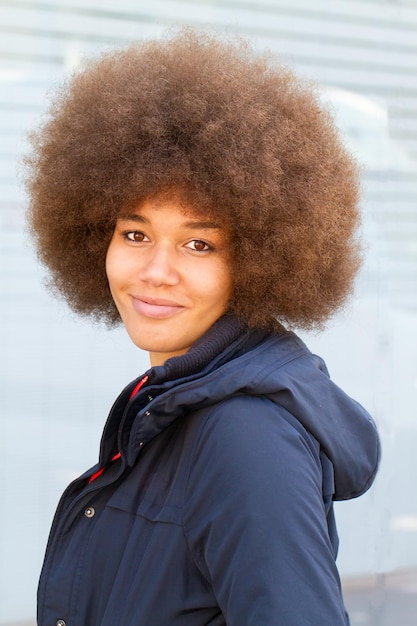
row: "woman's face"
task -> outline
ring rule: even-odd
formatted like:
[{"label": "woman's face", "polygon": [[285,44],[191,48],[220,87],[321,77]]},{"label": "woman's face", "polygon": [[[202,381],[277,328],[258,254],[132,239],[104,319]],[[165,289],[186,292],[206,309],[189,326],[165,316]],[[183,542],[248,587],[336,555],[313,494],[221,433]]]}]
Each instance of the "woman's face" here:
[{"label": "woman's face", "polygon": [[149,351],[152,365],[161,365],[170,357],[185,353],[227,309],[232,290],[232,277],[228,262],[229,242],[226,230],[212,219],[185,210],[177,200],[155,200],[147,200],[132,211],[120,214],[107,252],[106,269],[111,293],[130,338],[140,348]]}]

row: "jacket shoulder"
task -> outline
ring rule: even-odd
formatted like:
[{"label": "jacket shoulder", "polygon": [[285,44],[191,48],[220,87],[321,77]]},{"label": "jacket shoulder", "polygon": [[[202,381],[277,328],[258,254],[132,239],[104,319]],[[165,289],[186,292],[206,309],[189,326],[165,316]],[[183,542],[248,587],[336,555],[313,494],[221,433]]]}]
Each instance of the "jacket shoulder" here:
[{"label": "jacket shoulder", "polygon": [[[346,624],[335,561],[336,549],[330,537],[323,497],[323,479],[319,445],[286,409],[266,398],[242,395],[230,398],[194,416],[198,429],[186,483],[183,512],[183,526],[187,544],[196,564],[204,577],[212,587],[228,624],[276,624],[284,615],[288,617],[288,625],[306,623],[332,626]],[[299,607],[299,597],[306,598],[305,606]],[[285,594],[276,593],[279,588],[287,590]]]}]

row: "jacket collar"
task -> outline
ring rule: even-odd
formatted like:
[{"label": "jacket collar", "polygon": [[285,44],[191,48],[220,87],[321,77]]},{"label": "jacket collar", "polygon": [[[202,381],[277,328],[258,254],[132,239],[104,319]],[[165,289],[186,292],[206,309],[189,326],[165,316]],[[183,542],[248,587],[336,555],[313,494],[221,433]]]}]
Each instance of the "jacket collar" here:
[{"label": "jacket collar", "polygon": [[[183,355],[169,359],[161,366],[152,367],[139,377],[127,385],[116,400],[111,410],[103,432],[100,451],[100,463],[105,464],[118,450],[127,457],[129,465],[133,465],[143,443],[149,441],[186,411],[183,406],[181,410],[170,402],[170,411],[161,410],[165,398],[164,394],[180,384],[200,378],[243,353],[261,341],[268,334],[263,331],[254,331],[247,328],[245,324],[232,316],[226,315],[218,320],[192,347],[188,352]],[[139,385],[140,391],[134,395],[134,389]],[[146,376],[146,385],[139,384]]]}]

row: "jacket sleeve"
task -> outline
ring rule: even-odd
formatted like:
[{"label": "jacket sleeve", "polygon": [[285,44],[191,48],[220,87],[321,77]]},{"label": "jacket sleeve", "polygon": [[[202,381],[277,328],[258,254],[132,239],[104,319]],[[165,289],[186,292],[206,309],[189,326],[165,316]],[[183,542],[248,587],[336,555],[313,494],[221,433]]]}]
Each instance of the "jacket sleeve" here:
[{"label": "jacket sleeve", "polygon": [[212,587],[228,626],[345,626],[349,623],[343,604],[338,573],[335,563],[335,550],[330,541],[322,492],[322,472],[318,445],[291,414],[263,397],[236,397],[213,408],[201,430],[188,480],[184,509],[184,523],[186,538],[197,565]]}]

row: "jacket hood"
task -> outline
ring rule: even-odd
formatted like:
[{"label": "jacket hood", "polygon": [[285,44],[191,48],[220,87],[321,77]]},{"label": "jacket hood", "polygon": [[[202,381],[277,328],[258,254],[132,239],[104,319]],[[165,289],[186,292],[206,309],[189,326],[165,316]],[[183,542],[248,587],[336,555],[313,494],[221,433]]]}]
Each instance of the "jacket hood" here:
[{"label": "jacket hood", "polygon": [[[372,485],[378,466],[380,451],[379,440],[373,420],[361,405],[352,399],[331,381],[323,360],[310,352],[304,343],[293,333],[269,334],[233,327],[229,326],[226,347],[204,367],[195,373],[187,374],[187,358],[191,360],[202,351],[197,345],[194,356],[191,350],[186,359],[179,357],[168,360],[165,365],[148,370],[149,382],[143,392],[129,402],[129,410],[125,410],[125,424],[129,413],[135,415],[129,431],[129,440],[126,452],[129,464],[133,464],[142,446],[175,420],[189,412],[218,403],[234,394],[264,396],[288,410],[317,441],[333,466],[335,493],[333,498],[340,500],[358,497]],[[184,375],[172,377],[172,370],[179,367]],[[215,341],[220,332],[218,328],[211,333]],[[146,404],[143,398],[146,392]]]}]

